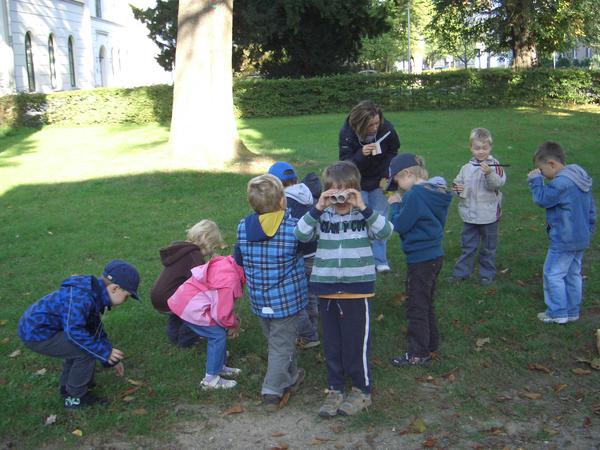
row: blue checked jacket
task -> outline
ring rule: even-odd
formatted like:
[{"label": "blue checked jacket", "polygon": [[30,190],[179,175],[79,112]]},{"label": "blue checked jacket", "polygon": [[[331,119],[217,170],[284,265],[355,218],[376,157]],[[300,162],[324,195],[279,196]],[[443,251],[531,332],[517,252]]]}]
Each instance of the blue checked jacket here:
[{"label": "blue checked jacket", "polygon": [[293,316],[306,307],[307,301],[307,284],[304,269],[304,261],[298,249],[298,242],[293,232],[298,219],[292,218],[287,211],[274,237],[269,238],[261,228],[258,214],[252,214],[243,219],[238,225],[237,240],[234,256],[237,263],[243,267],[247,282],[247,290],[253,313],[261,318],[282,318]]},{"label": "blue checked jacket", "polygon": [[111,307],[108,291],[101,280],[91,275],[85,276],[75,276],[65,279],[58,290],[46,295],[28,308],[19,320],[18,334],[22,341],[44,341],[62,331],[70,341],[107,366],[112,347],[102,326],[101,315]]}]

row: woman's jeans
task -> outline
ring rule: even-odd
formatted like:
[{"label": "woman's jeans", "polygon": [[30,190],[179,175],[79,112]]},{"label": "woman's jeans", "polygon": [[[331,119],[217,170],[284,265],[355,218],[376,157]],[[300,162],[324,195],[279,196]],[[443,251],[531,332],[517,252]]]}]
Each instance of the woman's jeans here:
[{"label": "woman's jeans", "polygon": [[547,306],[546,315],[552,318],[578,318],[582,299],[582,262],[584,251],[559,251],[549,248],[544,266],[544,300]]},{"label": "woman's jeans", "polygon": [[[361,191],[361,193],[364,203],[382,216],[387,218],[388,206],[387,198],[382,189],[378,188],[372,191]],[[371,243],[375,265],[388,265],[387,252],[387,240],[373,240]]]},{"label": "woman's jeans", "polygon": [[211,375],[218,375],[223,369],[226,357],[226,350],[227,330],[220,326],[199,326],[186,322],[186,325],[198,335],[207,339],[206,370],[206,374]]}]

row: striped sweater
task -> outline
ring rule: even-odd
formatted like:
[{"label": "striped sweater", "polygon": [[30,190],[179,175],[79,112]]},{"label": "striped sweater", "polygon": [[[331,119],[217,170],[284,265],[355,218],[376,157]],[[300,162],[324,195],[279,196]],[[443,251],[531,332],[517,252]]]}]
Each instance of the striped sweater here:
[{"label": "striped sweater", "polygon": [[340,293],[365,294],[374,294],[375,270],[374,260],[370,241],[374,239],[384,240],[390,237],[393,231],[393,225],[382,216],[368,207],[361,211],[356,209],[345,215],[338,215],[333,208],[327,208],[322,212],[314,207],[299,220],[294,232],[299,241],[306,242],[313,240],[318,241],[314,264],[310,280],[310,290],[317,295],[324,295]]}]

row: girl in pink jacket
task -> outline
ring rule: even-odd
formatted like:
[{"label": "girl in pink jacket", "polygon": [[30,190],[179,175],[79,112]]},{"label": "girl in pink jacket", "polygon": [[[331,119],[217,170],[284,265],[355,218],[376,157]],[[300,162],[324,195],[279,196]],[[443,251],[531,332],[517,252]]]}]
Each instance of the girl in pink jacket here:
[{"label": "girl in pink jacket", "polygon": [[208,263],[191,269],[192,276],[177,289],[167,302],[171,311],[185,321],[186,325],[197,334],[207,339],[206,375],[200,384],[202,389],[226,389],[233,388],[237,382],[223,377],[234,377],[240,374],[240,369],[225,366],[227,336],[236,338],[239,333],[240,321],[234,312],[235,301],[242,296],[245,279],[243,269],[237,265],[232,257],[215,256]]}]

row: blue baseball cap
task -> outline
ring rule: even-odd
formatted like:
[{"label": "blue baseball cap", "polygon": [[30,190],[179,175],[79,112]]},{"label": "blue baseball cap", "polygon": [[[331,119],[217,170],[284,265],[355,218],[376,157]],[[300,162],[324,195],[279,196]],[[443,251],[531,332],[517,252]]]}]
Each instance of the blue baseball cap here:
[{"label": "blue baseball cap", "polygon": [[287,181],[292,180],[298,178],[293,166],[285,161],[280,161],[275,163],[269,168],[268,173],[276,177],[281,181]]},{"label": "blue baseball cap", "polygon": [[418,166],[419,164],[416,159],[416,155],[411,153],[403,153],[399,154],[392,159],[389,166],[389,182],[386,188],[386,191],[394,191],[398,189],[397,183],[394,181],[393,177],[399,172],[410,167]]},{"label": "blue baseball cap", "polygon": [[140,299],[137,292],[139,286],[140,278],[138,271],[134,266],[122,260],[112,260],[104,268],[103,276],[126,291],[135,299],[139,301]]}]

